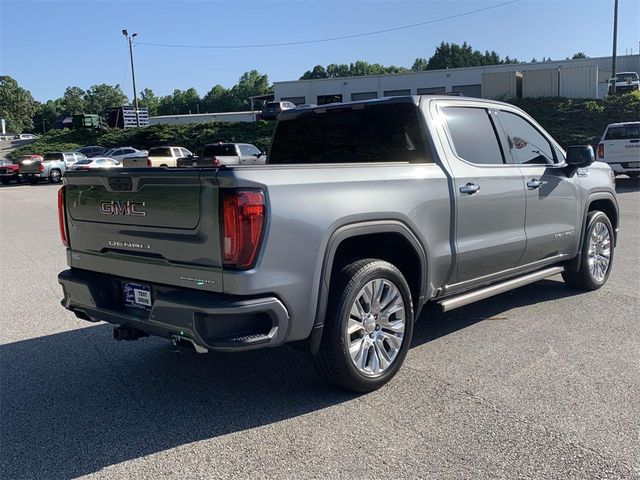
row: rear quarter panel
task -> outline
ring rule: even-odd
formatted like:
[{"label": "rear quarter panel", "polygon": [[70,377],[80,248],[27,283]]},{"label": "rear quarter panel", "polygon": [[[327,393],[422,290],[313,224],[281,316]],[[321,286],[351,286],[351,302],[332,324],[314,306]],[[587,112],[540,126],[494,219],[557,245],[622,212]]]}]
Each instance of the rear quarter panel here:
[{"label": "rear quarter panel", "polygon": [[343,165],[237,167],[229,171],[220,171],[217,178],[220,188],[239,187],[262,188],[267,192],[268,216],[263,246],[255,268],[246,272],[224,271],[225,293],[247,295],[271,293],[276,295],[286,304],[292,318],[288,340],[304,339],[309,335],[315,319],[324,256],[333,233],[342,226],[377,220],[397,220],[407,226],[425,248],[428,263],[427,296],[431,294],[434,285],[441,285],[449,269],[451,258],[449,233],[450,209],[448,182],[442,170],[435,164],[387,164]]}]

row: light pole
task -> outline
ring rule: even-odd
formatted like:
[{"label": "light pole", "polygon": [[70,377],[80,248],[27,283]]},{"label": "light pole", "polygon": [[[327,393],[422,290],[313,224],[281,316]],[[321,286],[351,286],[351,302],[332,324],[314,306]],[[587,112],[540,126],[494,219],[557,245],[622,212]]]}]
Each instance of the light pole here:
[{"label": "light pole", "polygon": [[614,0],[614,13],[613,36],[613,41],[612,64],[612,79],[613,77],[612,94],[615,95],[616,93],[616,61],[617,39],[617,31],[618,9],[618,0]]},{"label": "light pole", "polygon": [[122,33],[127,39],[129,46],[130,57],[132,74],[133,92],[134,98],[134,105],[136,117],[136,124],[139,129],[140,126],[139,113],[139,109],[136,89],[135,76],[134,62],[132,46],[132,40],[139,34],[133,33],[130,37],[127,30],[123,28]]}]

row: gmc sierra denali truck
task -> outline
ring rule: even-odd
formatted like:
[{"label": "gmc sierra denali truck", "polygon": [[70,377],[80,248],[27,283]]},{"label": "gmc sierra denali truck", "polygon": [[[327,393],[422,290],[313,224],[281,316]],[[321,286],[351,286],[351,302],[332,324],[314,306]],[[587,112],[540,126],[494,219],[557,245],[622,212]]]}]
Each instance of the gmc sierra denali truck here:
[{"label": "gmc sierra denali truck", "polygon": [[401,97],[285,111],[280,115],[266,164],[196,168],[143,168],[66,174],[59,196],[60,231],[70,268],[59,275],[64,297],[61,304],[84,320],[113,322],[115,339],[131,340],[152,334],[202,352],[247,350],[291,343],[310,350],[319,374],[347,390],[368,391],[380,387],[397,373],[410,347],[414,321],[427,301],[449,310],[560,273],[570,286],[588,291],[602,287],[611,271],[618,226],[618,208],[612,171],[605,163],[595,163],[591,146],[569,146],[565,152],[528,114],[508,104],[466,97]]}]

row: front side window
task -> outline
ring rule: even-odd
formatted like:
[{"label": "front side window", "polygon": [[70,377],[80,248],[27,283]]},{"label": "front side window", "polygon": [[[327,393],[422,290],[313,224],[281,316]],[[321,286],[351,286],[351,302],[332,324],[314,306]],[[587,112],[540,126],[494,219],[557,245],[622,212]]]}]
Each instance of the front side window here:
[{"label": "front side window", "polygon": [[457,156],[471,163],[481,165],[504,164],[503,156],[492,120],[487,110],[483,108],[469,107],[446,107],[443,109],[453,145]]},{"label": "front side window", "polygon": [[554,153],[550,142],[531,124],[519,115],[510,112],[500,111],[500,120],[504,128],[507,135],[509,149],[514,163],[527,165],[530,164],[551,164],[555,163]]}]

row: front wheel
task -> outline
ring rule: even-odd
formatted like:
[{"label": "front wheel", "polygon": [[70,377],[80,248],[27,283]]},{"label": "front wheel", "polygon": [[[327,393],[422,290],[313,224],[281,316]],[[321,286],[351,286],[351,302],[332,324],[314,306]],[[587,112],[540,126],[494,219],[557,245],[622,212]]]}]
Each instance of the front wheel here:
[{"label": "front wheel", "polygon": [[0,182],[4,185],[8,185],[10,183],[11,179],[9,178],[2,178],[1,180],[0,178]]},{"label": "front wheel", "polygon": [[579,271],[567,270],[561,274],[566,284],[574,288],[582,290],[595,290],[601,288],[606,282],[609,276],[613,262],[614,250],[613,246],[614,234],[613,228],[609,219],[603,211],[591,211],[587,217],[586,228],[579,260]]},{"label": "front wheel", "polygon": [[319,352],[314,358],[314,363],[319,374],[331,383],[345,389],[362,392],[372,391],[387,383],[397,373],[405,358],[411,342],[414,318],[410,290],[401,272],[393,265],[385,261],[376,259],[362,259],[344,267],[332,282],[327,314]]}]

